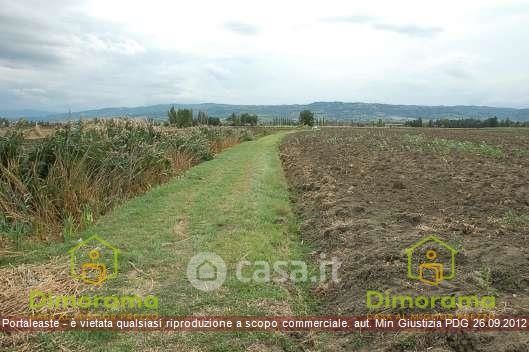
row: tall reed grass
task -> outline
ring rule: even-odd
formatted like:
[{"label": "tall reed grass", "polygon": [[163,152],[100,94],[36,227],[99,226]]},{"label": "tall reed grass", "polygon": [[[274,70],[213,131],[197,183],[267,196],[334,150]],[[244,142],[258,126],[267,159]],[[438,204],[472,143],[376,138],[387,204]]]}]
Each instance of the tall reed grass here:
[{"label": "tall reed grass", "polygon": [[224,149],[242,141],[252,139],[252,134],[248,129],[219,127],[196,127],[173,131],[141,121],[127,120],[105,120],[97,122],[80,122],[64,125],[49,136],[39,139],[26,139],[19,128],[12,128],[0,136],[0,232],[4,238],[0,243],[19,243],[24,236],[33,235],[45,240],[71,236],[121,201],[134,195],[139,194],[202,161],[210,159]]}]

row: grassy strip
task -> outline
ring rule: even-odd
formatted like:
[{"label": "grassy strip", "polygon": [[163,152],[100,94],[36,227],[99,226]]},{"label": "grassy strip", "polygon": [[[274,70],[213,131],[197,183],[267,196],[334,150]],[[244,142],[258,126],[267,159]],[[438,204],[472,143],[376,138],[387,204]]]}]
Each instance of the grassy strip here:
[{"label": "grassy strip", "polygon": [[[97,233],[122,251],[119,277],[106,284],[105,294],[156,294],[160,300],[159,315],[274,315],[307,314],[314,308],[307,298],[306,284],[280,283],[242,283],[235,278],[235,263],[242,259],[250,261],[302,260],[306,254],[298,239],[297,224],[289,201],[287,188],[278,156],[278,144],[285,133],[279,133],[233,147],[212,160],[192,168],[179,179],[172,181],[126,203],[104,217],[84,233],[82,237]],[[94,351],[149,350],[194,350],[221,351],[268,350],[279,347],[284,350],[298,350],[298,342],[287,335],[278,333],[168,334],[145,333],[131,334],[70,332],[65,334],[39,334],[34,342],[48,346],[50,350],[63,346]],[[203,293],[191,286],[186,277],[186,266],[189,258],[200,251],[213,251],[223,258],[228,268],[228,278],[220,289]],[[68,244],[55,245],[47,249],[47,255],[58,255]]]}]

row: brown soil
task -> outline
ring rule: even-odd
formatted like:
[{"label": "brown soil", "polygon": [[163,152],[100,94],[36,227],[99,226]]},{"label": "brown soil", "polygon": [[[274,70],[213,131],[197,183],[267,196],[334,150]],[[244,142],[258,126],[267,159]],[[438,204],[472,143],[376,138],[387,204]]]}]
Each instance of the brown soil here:
[{"label": "brown soil", "polygon": [[[314,293],[323,302],[322,311],[328,314],[359,315],[369,313],[366,304],[366,290],[388,291],[394,294],[425,295],[496,295],[496,314],[529,315],[529,131],[525,129],[507,130],[373,129],[334,128],[288,135],[281,148],[282,161],[302,220],[301,232],[304,241],[314,248],[314,261],[323,253],[340,258],[340,283],[315,286]],[[462,334],[401,334],[334,335],[339,343],[328,350],[434,351],[529,351],[529,334],[512,333]],[[438,286],[430,286],[407,277],[407,259],[404,250],[418,240],[432,233],[457,249],[455,279],[441,282]],[[405,135],[424,134],[426,141],[438,138],[483,143],[501,148],[504,156],[497,157],[459,150],[440,152],[408,143]],[[385,309],[384,313],[425,313],[418,310]]]}]

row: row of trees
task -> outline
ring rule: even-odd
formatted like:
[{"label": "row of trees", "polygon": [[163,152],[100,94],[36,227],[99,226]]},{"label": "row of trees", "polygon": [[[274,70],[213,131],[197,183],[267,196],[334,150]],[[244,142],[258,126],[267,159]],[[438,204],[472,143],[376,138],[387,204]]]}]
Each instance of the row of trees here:
[{"label": "row of trees", "polygon": [[183,128],[188,127],[199,125],[220,125],[221,123],[220,119],[213,117],[209,117],[206,112],[199,111],[195,119],[193,113],[192,109],[181,109],[175,110],[175,108],[171,107],[167,114],[169,120],[169,124],[173,125],[179,128]]},{"label": "row of trees", "polygon": [[464,119],[445,119],[429,120],[425,122],[420,118],[416,120],[406,121],[405,125],[411,127],[431,127],[454,128],[473,128],[496,127],[529,127],[529,122],[525,122],[511,121],[510,119],[500,120],[496,117],[492,117],[484,120],[470,118]]},{"label": "row of trees", "polygon": [[[182,128],[200,125],[221,125],[221,119],[208,116],[207,112],[200,111],[195,115],[192,109],[175,109],[173,105],[167,112],[168,121],[164,123],[178,128]],[[314,114],[310,110],[305,110],[300,112],[298,120],[286,117],[273,117],[269,124],[276,126],[287,126],[302,125],[313,126],[315,123],[319,125],[325,125],[325,119],[315,119]],[[245,113],[238,115],[233,113],[226,119],[226,123],[231,126],[256,126],[259,121],[258,116],[253,114]],[[16,122],[14,122],[4,118],[0,118],[0,127],[7,127]],[[19,125],[25,124],[30,125],[28,121],[22,119],[15,123]],[[53,123],[46,121],[38,122],[39,125],[49,125]],[[147,120],[153,124],[157,124],[157,120],[150,118]],[[100,120],[95,117],[94,122]]]},{"label": "row of trees", "polygon": [[[170,124],[180,128],[188,127],[196,125],[220,125],[221,123],[220,119],[209,117],[206,112],[199,111],[195,118],[192,109],[181,109],[175,110],[174,105],[167,113]],[[300,125],[312,126],[316,123],[323,124],[325,120],[321,119],[315,120],[314,113],[309,110],[300,111],[299,117],[297,121],[286,117],[274,117],[272,120],[273,125],[289,126]],[[239,114],[233,113],[226,119],[226,123],[231,126],[256,126],[259,121],[258,116],[253,114],[245,113]]]},{"label": "row of trees", "polygon": [[254,115],[246,113],[239,115],[232,113],[227,119],[228,124],[231,126],[253,126],[257,125],[258,121],[258,119],[257,115]]},{"label": "row of trees", "polygon": [[266,123],[272,126],[295,126],[298,124],[298,120],[293,118],[283,116],[279,117],[274,117]]}]

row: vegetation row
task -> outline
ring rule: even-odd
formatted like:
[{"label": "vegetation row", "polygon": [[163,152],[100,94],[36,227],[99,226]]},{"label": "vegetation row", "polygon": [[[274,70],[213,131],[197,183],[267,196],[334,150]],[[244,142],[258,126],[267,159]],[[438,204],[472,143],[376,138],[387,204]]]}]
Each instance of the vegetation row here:
[{"label": "vegetation row", "polygon": [[122,120],[102,120],[97,122],[79,122],[63,125],[47,137],[36,139],[25,139],[22,129],[14,127],[8,129],[0,139],[0,232],[5,241],[17,243],[26,235],[32,234],[44,239],[70,236],[93,221],[95,217],[106,212],[117,203],[162,182],[195,164],[212,158],[216,153],[239,142],[252,139],[252,132],[244,128],[212,127],[193,127],[176,131],[156,126],[144,121]]}]

